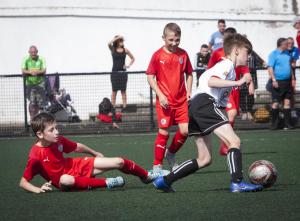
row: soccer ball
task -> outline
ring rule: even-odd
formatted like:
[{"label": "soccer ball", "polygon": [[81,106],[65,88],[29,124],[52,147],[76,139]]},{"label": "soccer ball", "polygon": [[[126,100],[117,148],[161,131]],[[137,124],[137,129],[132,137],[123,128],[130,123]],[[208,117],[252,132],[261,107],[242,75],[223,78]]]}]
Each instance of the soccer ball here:
[{"label": "soccer ball", "polygon": [[270,161],[264,160],[259,160],[257,161],[256,161],[249,167],[248,172],[249,179],[251,183],[256,184],[260,184],[267,188],[271,187],[276,181],[278,172],[274,165]]}]

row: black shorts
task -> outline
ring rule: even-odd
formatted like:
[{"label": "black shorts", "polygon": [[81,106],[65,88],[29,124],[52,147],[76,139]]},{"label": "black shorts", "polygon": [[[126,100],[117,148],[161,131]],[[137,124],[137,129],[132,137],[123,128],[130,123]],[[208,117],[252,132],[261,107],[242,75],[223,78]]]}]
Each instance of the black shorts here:
[{"label": "black shorts", "polygon": [[189,136],[200,135],[200,136],[204,136],[210,134],[215,129],[219,127],[224,124],[228,123],[228,121],[227,117],[223,114],[221,109],[217,107],[216,102],[215,104],[214,98],[207,94],[203,93],[199,94],[192,98],[189,105]]},{"label": "black shorts", "polygon": [[291,80],[278,80],[278,88],[276,88],[272,87],[272,102],[274,103],[278,103],[284,100],[285,99],[289,99],[289,101],[292,97],[292,93]]},{"label": "black shorts", "polygon": [[126,91],[127,86],[128,74],[125,72],[119,71],[121,72],[112,72],[111,75],[112,91],[116,91],[120,90],[122,91]]}]

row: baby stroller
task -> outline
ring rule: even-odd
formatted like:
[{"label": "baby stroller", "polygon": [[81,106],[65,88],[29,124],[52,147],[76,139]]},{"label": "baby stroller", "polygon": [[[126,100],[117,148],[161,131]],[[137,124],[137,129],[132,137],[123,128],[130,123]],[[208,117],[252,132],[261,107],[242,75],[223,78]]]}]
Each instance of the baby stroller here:
[{"label": "baby stroller", "polygon": [[54,98],[49,109],[50,113],[54,114],[56,118],[56,121],[67,122],[81,122],[81,121],[74,107],[73,106],[73,102],[71,99],[71,98],[70,94],[66,93],[66,90],[64,89],[60,89],[55,95],[54,93]]}]

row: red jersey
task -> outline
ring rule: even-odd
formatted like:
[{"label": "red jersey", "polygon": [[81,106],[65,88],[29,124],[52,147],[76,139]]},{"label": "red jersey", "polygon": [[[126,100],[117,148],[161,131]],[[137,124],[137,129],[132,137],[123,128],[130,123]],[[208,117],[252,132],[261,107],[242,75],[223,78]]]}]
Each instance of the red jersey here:
[{"label": "red jersey", "polygon": [[176,52],[172,53],[168,53],[162,48],[158,49],[153,55],[147,70],[146,73],[148,75],[155,75],[157,84],[162,93],[167,97],[170,107],[176,107],[180,106],[187,101],[186,95],[186,91],[184,73],[188,74],[192,74],[193,70],[189,57],[185,50],[181,49],[182,48],[177,48]]},{"label": "red jersey", "polygon": [[207,66],[208,69],[213,67],[215,64],[219,62],[225,58],[225,54],[223,48],[219,48],[216,50],[212,52],[214,53],[212,53]]},{"label": "red jersey", "polygon": [[[208,63],[208,68],[210,68],[214,66],[215,64],[219,62],[225,58],[225,53],[223,49],[224,48],[220,48],[216,50],[212,53],[212,54]],[[248,66],[237,66],[239,67],[235,67],[236,76],[236,80],[239,80],[243,74],[250,73]]]},{"label": "red jersey", "polygon": [[28,181],[32,180],[35,175],[39,174],[48,181],[52,180],[52,185],[59,187],[59,182],[61,175],[63,175],[68,168],[70,168],[72,164],[72,158],[64,158],[63,153],[69,153],[73,151],[77,148],[77,143],[71,141],[64,137],[60,136],[57,143],[54,143],[47,147],[41,147],[37,145],[33,145],[30,151],[29,156],[25,170],[22,176]]}]

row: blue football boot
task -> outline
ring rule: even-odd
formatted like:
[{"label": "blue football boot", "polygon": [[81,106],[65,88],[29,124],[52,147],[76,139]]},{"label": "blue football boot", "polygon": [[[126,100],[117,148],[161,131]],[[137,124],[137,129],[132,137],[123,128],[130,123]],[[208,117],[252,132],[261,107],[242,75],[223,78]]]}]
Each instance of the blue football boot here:
[{"label": "blue football boot", "polygon": [[172,187],[167,185],[164,180],[163,176],[161,176],[157,178],[153,183],[156,189],[161,190],[164,192],[175,192],[175,191]]},{"label": "blue football boot", "polygon": [[258,184],[255,184],[247,183],[243,181],[239,182],[241,183],[237,183],[231,182],[230,189],[231,192],[252,192],[261,191],[263,188],[263,186]]}]

